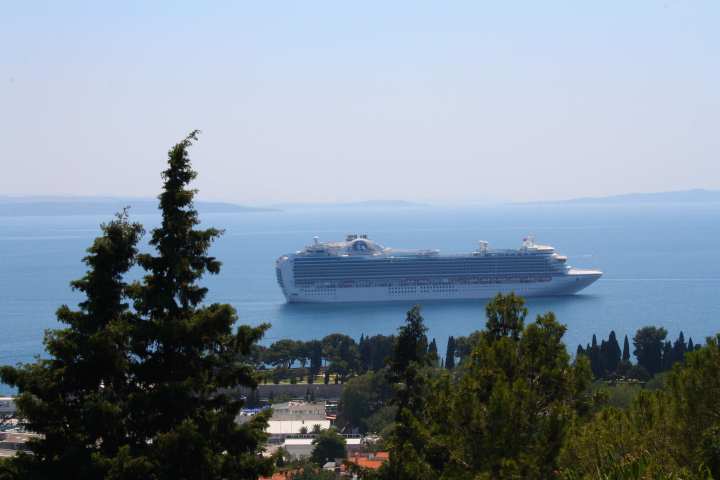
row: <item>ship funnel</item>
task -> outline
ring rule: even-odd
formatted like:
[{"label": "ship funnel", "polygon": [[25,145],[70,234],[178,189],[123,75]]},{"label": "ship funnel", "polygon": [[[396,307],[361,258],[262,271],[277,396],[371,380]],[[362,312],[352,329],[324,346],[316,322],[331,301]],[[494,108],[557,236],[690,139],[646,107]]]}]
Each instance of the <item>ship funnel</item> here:
[{"label": "ship funnel", "polygon": [[313,237],[314,245],[318,245],[319,243],[319,237],[317,236],[315,236]]}]

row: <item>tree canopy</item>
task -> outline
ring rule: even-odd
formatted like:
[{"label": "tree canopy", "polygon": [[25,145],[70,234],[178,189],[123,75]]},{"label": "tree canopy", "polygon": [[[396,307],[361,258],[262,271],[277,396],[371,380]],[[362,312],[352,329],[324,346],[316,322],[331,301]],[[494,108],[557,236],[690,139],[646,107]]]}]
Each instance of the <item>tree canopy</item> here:
[{"label": "tree canopy", "polygon": [[[194,191],[188,186],[196,176],[186,152],[199,133],[195,131],[170,149],[160,201],[161,225],[151,231],[151,253],[137,253],[142,227],[129,223],[125,214],[103,227],[103,233],[88,250],[86,276],[71,285],[86,296],[76,311],[62,305],[57,318],[68,327],[48,332],[44,340],[49,358],[16,367],[2,367],[2,381],[19,388],[18,409],[29,429],[43,435],[29,444],[33,455],[19,454],[7,468],[15,478],[38,478],[109,479],[252,478],[272,470],[272,460],[260,457],[267,417],[265,413],[240,426],[234,422],[242,404],[223,392],[238,385],[256,387],[253,367],[244,362],[267,327],[234,327],[238,317],[232,306],[224,304],[202,304],[208,290],[198,282],[206,274],[219,274],[221,263],[207,252],[221,232],[215,229],[196,230],[199,220],[193,205]],[[123,278],[134,263],[144,271],[142,279],[128,285]]]}]

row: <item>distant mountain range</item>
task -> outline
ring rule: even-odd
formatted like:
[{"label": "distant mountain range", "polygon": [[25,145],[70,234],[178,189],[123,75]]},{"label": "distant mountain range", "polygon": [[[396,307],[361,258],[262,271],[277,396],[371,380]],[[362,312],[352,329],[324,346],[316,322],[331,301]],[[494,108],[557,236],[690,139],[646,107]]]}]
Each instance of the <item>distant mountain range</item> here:
[{"label": "distant mountain range", "polygon": [[689,190],[648,193],[633,193],[600,197],[584,197],[558,201],[552,201],[534,202],[532,203],[555,204],[647,204],[670,203],[720,203],[720,190],[691,189]]},{"label": "distant mountain range", "polygon": [[[95,197],[63,197],[41,196],[13,197],[0,196],[0,216],[53,216],[76,215],[111,215],[129,205],[131,214],[158,214],[158,200],[145,198]],[[230,203],[198,201],[194,204],[200,213],[243,213],[269,211],[276,210],[268,208],[249,207]]]}]

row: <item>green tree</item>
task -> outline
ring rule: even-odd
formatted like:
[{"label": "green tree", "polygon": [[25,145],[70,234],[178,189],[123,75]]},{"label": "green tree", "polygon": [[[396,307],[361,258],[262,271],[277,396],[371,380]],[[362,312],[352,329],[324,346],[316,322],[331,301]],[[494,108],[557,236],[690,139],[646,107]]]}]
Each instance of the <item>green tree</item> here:
[{"label": "green tree", "polygon": [[320,432],[313,441],[313,449],[311,455],[311,461],[320,466],[324,465],[327,461],[334,461],[337,459],[344,459],[347,455],[345,439],[333,429],[327,429]]},{"label": "green tree", "polygon": [[356,342],[350,337],[343,334],[335,333],[324,337],[322,341],[322,347],[323,355],[330,363],[329,370],[334,373],[343,381],[354,372],[359,371],[359,353]]},{"label": "green tree", "polygon": [[308,383],[314,383],[315,377],[320,373],[322,366],[322,343],[317,340],[312,340],[306,343],[305,349],[308,353],[310,363],[309,368]]},{"label": "green tree", "polygon": [[633,338],[633,342],[635,349],[633,353],[637,359],[638,365],[644,368],[650,375],[654,375],[662,370],[662,357],[663,343],[667,335],[667,331],[661,327],[646,326],[638,330]]},{"label": "green tree", "polygon": [[687,345],[684,338],[684,334],[681,330],[677,339],[673,345],[673,350],[672,354],[673,360],[672,364],[679,362],[683,362],[685,354],[687,350]]},{"label": "green tree", "polygon": [[445,367],[446,369],[451,370],[455,367],[455,352],[456,348],[454,336],[450,336],[448,339],[447,348],[446,347]]},{"label": "green tree", "polygon": [[266,350],[264,358],[266,363],[286,370],[290,368],[294,362],[298,359],[300,351],[299,342],[288,339],[284,339],[273,342],[267,350]]},{"label": "green tree", "polygon": [[[193,203],[194,191],[187,186],[196,177],[186,152],[198,133],[193,132],[169,151],[168,168],[163,172],[164,188],[160,196],[161,226],[153,230],[150,243],[157,254],[137,254],[135,250],[140,228],[121,219],[104,229],[104,235],[94,244],[86,261],[90,268],[87,277],[74,285],[87,296],[78,313],[62,306],[58,316],[69,328],[49,333],[46,343],[50,358],[19,368],[3,367],[2,380],[19,388],[18,408],[31,429],[43,435],[43,439],[32,444],[33,456],[21,455],[15,460],[24,470],[19,478],[106,478],[110,479],[251,478],[271,472],[273,460],[260,457],[267,417],[264,413],[239,427],[234,421],[242,404],[223,392],[237,386],[256,387],[253,366],[244,362],[267,327],[232,329],[238,317],[231,305],[201,305],[208,290],[197,283],[205,273],[218,274],[221,265],[207,250],[220,233],[217,229],[195,230],[199,222]],[[134,260],[145,272],[144,278],[128,287],[121,279]],[[125,303],[132,298],[134,309],[129,312]]]},{"label": "green tree", "polygon": [[630,350],[629,343],[627,335],[625,335],[624,340],[622,355],[622,362],[626,363],[630,363]]},{"label": "green tree", "polygon": [[439,358],[437,346],[435,339],[433,338],[428,347],[428,352],[429,360],[433,366],[438,366],[439,362]]},{"label": "green tree", "polygon": [[507,295],[499,294],[487,304],[486,309],[487,322],[486,327],[487,334],[496,339],[507,337],[517,340],[522,332],[525,319],[529,310],[524,306],[525,302],[523,298],[511,293]]},{"label": "green tree", "polygon": [[384,368],[393,351],[395,338],[391,334],[390,336],[382,335],[375,335],[364,340],[369,347],[371,359],[369,368],[374,371],[378,371]]},{"label": "green tree", "polygon": [[[677,365],[668,373],[664,386],[654,391],[641,391],[627,409],[607,408],[600,410],[588,421],[577,421],[567,435],[560,461],[560,470],[563,478],[636,478],[699,479],[720,478],[720,436],[720,413],[717,401],[720,396],[720,337],[709,339],[706,346],[697,351],[687,354],[685,362]],[[641,463],[632,468],[642,467],[643,476],[623,477],[614,476],[619,466],[633,466],[641,458]]]},{"label": "green tree", "polygon": [[613,373],[617,371],[622,358],[622,353],[614,330],[610,332],[607,344],[606,351],[606,357],[605,362],[606,368],[609,373]]},{"label": "green tree", "polygon": [[86,296],[76,311],[63,304],[57,311],[58,320],[68,327],[47,331],[44,341],[49,358],[17,367],[3,367],[1,373],[2,381],[18,388],[17,406],[28,429],[44,436],[30,442],[32,455],[21,454],[12,461],[18,478],[72,478],[85,479],[102,478],[108,472],[104,464],[116,456],[131,434],[124,423],[128,413],[126,407],[131,386],[129,382],[130,358],[129,354],[130,332],[134,320],[127,304],[127,286],[123,278],[133,264],[142,230],[138,224],[130,224],[124,212],[102,228],[103,235],[93,242],[84,261],[88,268],[84,277],[71,283],[72,287]]},{"label": "green tree", "polygon": [[390,364],[390,378],[395,385],[395,395],[392,403],[396,408],[395,424],[389,436],[390,452],[390,460],[383,467],[383,478],[398,480],[417,480],[430,479],[435,477],[435,473],[427,458],[427,448],[431,439],[425,416],[427,385],[424,371],[431,363],[428,353],[427,328],[421,315],[419,306],[415,306],[407,312],[405,324],[399,329],[392,358]]},{"label": "green tree", "polygon": [[208,254],[211,244],[222,232],[213,228],[199,230],[195,228],[200,222],[192,201],[196,192],[188,187],[196,176],[186,151],[196,138],[196,131],[169,150],[168,169],[163,172],[164,186],[160,196],[161,226],[153,230],[150,242],[156,254],[138,254],[138,264],[147,272],[142,281],[134,284],[131,292],[135,309],[141,317],[133,338],[132,351],[134,362],[132,374],[136,390],[130,398],[129,407],[132,414],[133,437],[130,443],[112,463],[110,476],[121,478],[152,473],[156,478],[222,478],[251,475],[255,472],[268,472],[272,467],[270,459],[264,460],[257,456],[262,444],[267,415],[263,414],[239,427],[234,422],[242,404],[222,392],[237,385],[256,386],[252,366],[237,361],[239,355],[247,355],[268,326],[254,328],[243,326],[233,333],[237,317],[235,310],[228,304],[202,305],[208,289],[197,283],[203,275],[220,273],[220,262]]},{"label": "green tree", "polygon": [[[590,382],[589,364],[582,356],[572,365],[563,341],[565,327],[557,322],[552,313],[539,316],[535,322],[524,328],[524,312],[515,308],[515,317],[506,317],[506,322],[514,328],[499,329],[493,315],[488,320],[488,330],[483,332],[470,357],[461,369],[461,375],[456,383],[448,379],[440,381],[432,390],[436,392],[430,417],[435,419],[436,428],[430,436],[443,447],[436,456],[441,459],[443,478],[551,478],[558,464],[558,458],[566,430],[586,402],[585,394]],[[494,303],[517,302],[517,296],[493,298]],[[503,305],[494,305],[494,309],[504,310]]]},{"label": "green tree", "polygon": [[381,370],[377,372],[370,372],[350,379],[343,388],[339,404],[339,415],[338,420],[342,425],[352,428],[356,428],[362,433],[367,433],[369,429],[368,422],[372,415],[388,403],[392,396],[392,388],[385,371]]}]

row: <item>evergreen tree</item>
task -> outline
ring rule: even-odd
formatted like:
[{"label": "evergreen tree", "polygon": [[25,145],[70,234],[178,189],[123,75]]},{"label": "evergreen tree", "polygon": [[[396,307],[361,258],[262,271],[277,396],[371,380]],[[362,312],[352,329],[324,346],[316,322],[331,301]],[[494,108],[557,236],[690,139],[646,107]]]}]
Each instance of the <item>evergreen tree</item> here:
[{"label": "evergreen tree", "polygon": [[644,368],[651,376],[661,371],[662,367],[662,359],[663,343],[668,332],[663,328],[648,326],[642,328],[637,331],[633,339],[633,343],[635,347],[634,354],[637,359],[638,365]]},{"label": "evergreen tree", "polygon": [[523,329],[524,321],[528,311],[524,306],[525,302],[523,298],[511,293],[507,295],[498,294],[486,305],[487,327],[488,334],[496,338],[510,336],[514,339],[518,339]]},{"label": "evergreen tree", "polygon": [[320,373],[322,366],[322,343],[317,340],[310,340],[306,345],[310,358],[310,362],[308,380],[309,383],[314,383],[315,376],[316,376]]},{"label": "evergreen tree", "polygon": [[433,338],[429,345],[428,350],[429,362],[430,360],[431,364],[437,366],[439,359],[437,345],[435,339]]},{"label": "evergreen tree", "polygon": [[454,336],[449,336],[446,350],[445,367],[446,369],[451,370],[455,367],[455,352],[456,348]]},{"label": "evergreen tree", "polygon": [[137,388],[130,400],[134,438],[112,465],[112,470],[120,478],[131,472],[160,479],[191,478],[224,478],[251,475],[272,470],[271,460],[263,460],[258,456],[264,436],[267,414],[262,414],[239,427],[234,422],[242,404],[221,393],[238,385],[256,386],[251,366],[237,362],[238,355],[249,353],[251,346],[261,338],[267,326],[254,328],[243,326],[233,333],[237,317],[234,308],[226,304],[201,305],[208,290],[197,283],[203,275],[220,273],[220,262],[208,254],[211,244],[222,232],[213,228],[199,230],[195,228],[200,222],[192,201],[196,191],[187,187],[196,176],[186,151],[198,135],[196,130],[169,151],[168,168],[163,172],[164,188],[160,196],[161,226],[153,230],[150,242],[157,254],[138,254],[138,263],[146,272],[143,280],[133,285],[134,308],[141,317],[133,343],[133,380]]},{"label": "evergreen tree", "polygon": [[390,459],[383,467],[383,477],[395,480],[429,480],[435,478],[434,472],[425,459],[425,449],[429,441],[429,434],[422,415],[424,409],[426,396],[426,384],[422,370],[430,365],[425,325],[418,305],[407,312],[406,323],[399,330],[390,366],[389,378],[395,383],[396,393],[393,402],[397,409],[395,425],[388,439],[390,446]]},{"label": "evergreen tree", "polygon": [[347,455],[345,439],[333,429],[326,429],[318,434],[312,443],[314,446],[311,455],[311,460],[316,464],[320,466],[324,465],[327,461],[334,461],[337,459],[344,459]]},{"label": "evergreen tree", "polygon": [[323,356],[330,362],[329,369],[331,372],[336,374],[336,381],[344,382],[350,374],[359,370],[360,362],[360,357],[357,344],[352,338],[347,335],[336,333],[324,337],[322,341],[322,348]]},{"label": "evergreen tree", "polygon": [[597,342],[597,338],[595,334],[593,334],[591,344],[588,350],[588,356],[592,372],[595,378],[601,378],[604,372],[603,369],[600,348]]},{"label": "evergreen tree", "polygon": [[[558,457],[566,429],[573,423],[575,411],[583,405],[591,377],[587,360],[581,355],[573,365],[562,339],[566,328],[557,322],[551,312],[525,327],[520,314],[509,322],[523,329],[517,336],[509,330],[499,338],[494,327],[480,333],[471,353],[456,376],[442,375],[431,384],[426,399],[427,405],[421,423],[430,427],[421,457],[432,469],[434,478],[463,479],[517,478],[532,479],[555,478]],[[499,303],[507,300],[495,298]]]},{"label": "evergreen tree", "polygon": [[368,338],[361,334],[360,341],[359,339],[358,347],[360,358],[360,370],[362,374],[372,369],[372,346]]},{"label": "evergreen tree", "polygon": [[129,380],[130,358],[129,351],[131,326],[134,320],[126,302],[127,285],[122,278],[133,264],[142,230],[139,225],[129,223],[123,212],[114,221],[102,226],[102,236],[94,241],[83,261],[89,267],[84,277],[71,283],[73,288],[86,296],[76,311],[63,304],[57,311],[57,320],[68,327],[46,332],[44,342],[49,358],[17,367],[3,367],[1,373],[2,381],[18,388],[17,408],[27,428],[43,436],[28,443],[33,455],[22,454],[10,460],[17,467],[15,478],[49,479],[54,478],[100,479],[107,475],[107,462],[112,460],[129,440],[127,405],[131,387]]},{"label": "evergreen tree", "polygon": [[622,353],[614,331],[610,331],[609,338],[607,344],[606,369],[611,373],[616,372],[621,361]]},{"label": "evergreen tree", "polygon": [[687,350],[689,352],[691,352],[695,350],[695,347],[692,339],[691,337],[688,341]]},{"label": "evergreen tree", "polygon": [[673,347],[672,349],[672,344],[669,340],[664,342],[663,346],[662,359],[662,371],[666,371],[670,369],[675,361],[674,356]]},{"label": "evergreen tree", "polygon": [[[194,191],[187,186],[195,177],[186,152],[198,133],[194,132],[169,151],[168,169],[163,172],[164,188],[160,198],[162,225],[153,230],[150,244],[158,254],[135,255],[140,226],[128,224],[124,216],[103,228],[104,235],[94,242],[85,261],[90,268],[86,277],[72,285],[87,296],[77,312],[62,306],[57,315],[69,328],[48,333],[46,344],[50,358],[19,368],[3,367],[2,380],[19,388],[18,409],[30,428],[43,436],[30,444],[34,454],[16,456],[17,478],[129,479],[146,478],[157,480],[185,478],[219,479],[230,478],[252,478],[272,472],[272,460],[260,456],[268,414],[261,414],[240,427],[234,422],[242,404],[225,393],[237,386],[256,387],[253,366],[244,362],[268,326],[254,328],[243,326],[233,333],[237,315],[230,305],[215,304],[200,306],[208,290],[197,283],[205,273],[218,274],[221,264],[207,253],[212,241],[221,233],[217,229],[195,230],[199,222],[193,203]],[[146,273],[142,280],[127,287],[122,278],[135,261]],[[127,298],[133,301],[134,311],[127,309]]]},{"label": "evergreen tree", "polygon": [[622,356],[622,360],[625,364],[630,362],[630,352],[629,341],[627,335],[625,335],[623,349]]},{"label": "evergreen tree", "polygon": [[673,363],[680,362],[684,361],[685,354],[688,348],[685,342],[684,335],[682,331],[679,334],[678,338],[673,345]]}]

